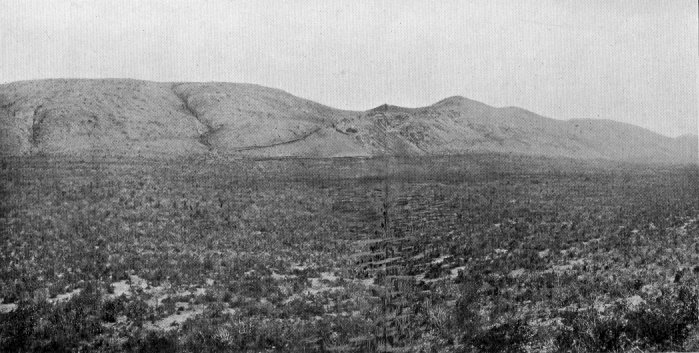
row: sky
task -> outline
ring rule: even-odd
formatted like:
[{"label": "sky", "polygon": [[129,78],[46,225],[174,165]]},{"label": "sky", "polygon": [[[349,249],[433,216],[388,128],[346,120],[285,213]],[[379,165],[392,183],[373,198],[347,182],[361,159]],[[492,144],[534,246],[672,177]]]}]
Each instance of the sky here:
[{"label": "sky", "polygon": [[697,62],[699,58],[697,0],[542,0],[422,1],[406,0],[384,1],[314,1],[152,0],[0,0],[0,83],[42,78],[131,78],[159,81],[214,81],[254,83],[277,88],[339,109],[366,110],[385,103],[410,107],[427,106],[447,97],[459,95],[495,106],[518,106],[548,117],[567,120],[580,118],[609,119],[635,124],[671,137],[698,132]]}]

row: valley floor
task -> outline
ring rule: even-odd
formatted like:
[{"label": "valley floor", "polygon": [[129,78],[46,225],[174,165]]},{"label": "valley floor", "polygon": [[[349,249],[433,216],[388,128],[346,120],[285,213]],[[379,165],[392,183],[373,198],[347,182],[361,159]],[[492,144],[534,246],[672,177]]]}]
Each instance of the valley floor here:
[{"label": "valley floor", "polygon": [[699,169],[695,167],[612,165],[483,155],[437,159],[233,160],[71,160],[42,157],[5,159],[1,167],[0,252],[0,351],[489,351],[626,351],[699,350],[698,293],[699,265]]}]

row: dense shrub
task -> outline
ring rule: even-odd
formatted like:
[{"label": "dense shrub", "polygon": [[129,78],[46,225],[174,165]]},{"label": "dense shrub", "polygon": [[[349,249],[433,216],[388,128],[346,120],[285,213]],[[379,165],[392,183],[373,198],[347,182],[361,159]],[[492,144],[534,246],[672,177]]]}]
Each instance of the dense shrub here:
[{"label": "dense shrub", "polygon": [[179,352],[179,347],[178,340],[175,333],[165,333],[149,332],[143,336],[138,336],[132,337],[126,342],[122,348],[123,350],[128,352],[149,353],[164,353]]},{"label": "dense shrub", "polygon": [[528,341],[531,335],[527,324],[518,320],[493,327],[489,329],[480,331],[476,335],[464,340],[483,352],[524,352],[524,346]]},{"label": "dense shrub", "polygon": [[636,347],[643,349],[672,350],[681,348],[691,329],[698,322],[697,309],[699,302],[696,294],[686,287],[681,287],[675,295],[667,294],[656,301],[632,310],[624,308],[617,308],[613,315],[605,317],[595,311],[588,311],[581,313],[569,313],[564,315],[564,322],[568,328],[562,331],[558,338],[558,345],[562,350],[571,351],[588,351],[611,352]]},{"label": "dense shrub", "polygon": [[22,302],[16,311],[0,316],[0,331],[2,335],[0,342],[0,351],[7,352],[42,351],[51,352],[66,352],[87,348],[92,340],[103,331],[100,321],[102,316],[102,310],[99,292],[92,285],[88,285],[82,292],[66,302],[53,305],[46,302]]},{"label": "dense shrub", "polygon": [[456,325],[463,334],[470,335],[474,333],[479,329],[480,324],[480,318],[477,313],[478,303],[477,282],[467,282],[462,287],[461,297],[457,300],[455,310],[455,316]]},{"label": "dense shrub", "polygon": [[626,315],[628,335],[647,347],[657,347],[663,349],[677,349],[687,337],[690,327],[698,322],[697,309],[698,304],[697,295],[688,288],[682,287],[674,297],[666,298],[660,298],[659,302],[637,311],[630,312]]}]

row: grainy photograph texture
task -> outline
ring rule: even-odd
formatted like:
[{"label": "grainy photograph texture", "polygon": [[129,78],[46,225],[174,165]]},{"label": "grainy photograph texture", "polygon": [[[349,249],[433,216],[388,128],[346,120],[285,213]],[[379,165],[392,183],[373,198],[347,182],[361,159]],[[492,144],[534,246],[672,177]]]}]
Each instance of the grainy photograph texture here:
[{"label": "grainy photograph texture", "polygon": [[698,6],[696,0],[484,1],[330,1],[0,0],[0,352],[640,352],[699,351],[699,167],[697,127]]}]

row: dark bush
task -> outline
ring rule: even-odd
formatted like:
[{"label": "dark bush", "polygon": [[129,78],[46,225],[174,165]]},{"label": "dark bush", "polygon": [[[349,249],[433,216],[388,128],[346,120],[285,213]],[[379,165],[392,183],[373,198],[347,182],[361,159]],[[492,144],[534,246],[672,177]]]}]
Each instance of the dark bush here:
[{"label": "dark bush", "polygon": [[101,319],[106,322],[111,323],[116,322],[117,318],[120,314],[124,312],[125,306],[125,298],[115,298],[117,299],[105,301],[103,305],[102,310]]},{"label": "dark bush", "polygon": [[560,333],[557,339],[559,348],[564,351],[576,350],[606,352],[617,351],[632,347],[638,347],[642,349],[667,350],[676,350],[681,348],[691,329],[699,321],[697,317],[697,306],[699,302],[696,295],[690,289],[683,287],[678,290],[676,295],[668,295],[661,297],[654,303],[644,305],[636,310],[621,309],[610,318],[602,318],[599,313],[591,311],[583,313],[569,313],[564,315],[564,324],[569,327]]},{"label": "dark bush", "polygon": [[465,340],[478,349],[484,352],[524,352],[524,345],[529,341],[530,331],[526,323],[518,320],[519,321],[509,322],[480,332],[473,337]]},{"label": "dark bush", "polygon": [[88,285],[81,293],[65,303],[60,303],[53,305],[46,302],[32,303],[26,302],[20,303],[18,309],[13,312],[0,316],[0,331],[2,339],[0,341],[0,352],[24,352],[28,351],[49,352],[65,352],[89,349],[90,344],[103,330],[101,324],[102,311],[100,295],[93,285]]},{"label": "dark bush", "polygon": [[[41,316],[41,314],[44,309],[40,307],[26,303],[22,303],[15,311],[5,314],[0,314],[0,332],[2,336],[2,340],[0,340],[0,351],[5,352],[17,352],[26,351],[32,341],[33,330]],[[49,304],[43,303],[44,306]]]},{"label": "dark bush", "polygon": [[172,334],[165,334],[153,332],[150,332],[144,336],[131,338],[126,343],[123,348],[124,351],[143,353],[163,353],[178,352],[178,342],[176,337]]},{"label": "dark bush", "polygon": [[143,300],[137,299],[126,304],[124,308],[125,314],[129,320],[139,327],[143,325],[143,324],[148,318],[149,312],[150,314],[150,309],[147,304]]},{"label": "dark bush", "polygon": [[479,329],[480,323],[480,318],[477,312],[479,296],[477,292],[478,288],[476,282],[468,282],[463,285],[461,296],[457,301],[455,309],[455,319],[457,327],[459,327],[460,331],[467,335],[475,333]]},{"label": "dark bush", "polygon": [[687,337],[690,328],[697,323],[697,307],[699,303],[696,295],[686,287],[681,287],[675,298],[660,298],[660,301],[642,310],[629,312],[626,316],[629,336],[634,338],[647,347],[657,347],[665,350],[670,349],[678,349]]}]

